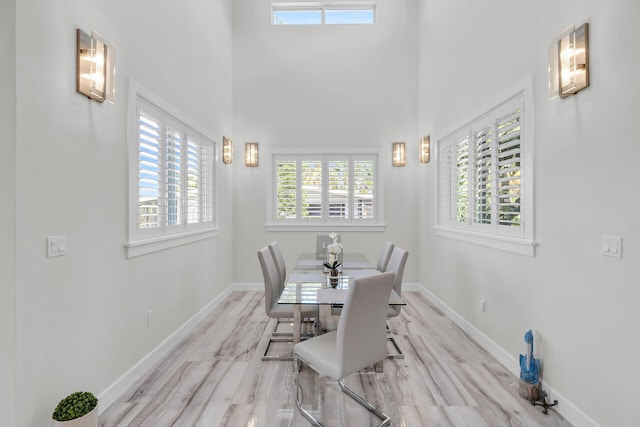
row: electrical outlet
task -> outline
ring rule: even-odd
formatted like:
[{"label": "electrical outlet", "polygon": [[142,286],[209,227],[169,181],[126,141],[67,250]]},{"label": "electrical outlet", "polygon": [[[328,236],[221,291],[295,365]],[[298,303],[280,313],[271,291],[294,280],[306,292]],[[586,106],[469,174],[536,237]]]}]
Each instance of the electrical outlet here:
[{"label": "electrical outlet", "polygon": [[152,309],[147,311],[147,327],[149,327],[153,326],[155,314],[154,316],[154,309]]},{"label": "electrical outlet", "polygon": [[485,313],[486,311],[486,298],[482,298],[480,301],[479,307],[481,311],[481,312]]}]

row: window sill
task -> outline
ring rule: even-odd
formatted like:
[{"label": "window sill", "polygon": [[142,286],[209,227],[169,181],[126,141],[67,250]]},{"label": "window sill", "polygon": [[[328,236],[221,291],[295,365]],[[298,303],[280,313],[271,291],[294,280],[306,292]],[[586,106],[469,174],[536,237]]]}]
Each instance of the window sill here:
[{"label": "window sill", "polygon": [[535,256],[535,249],[537,242],[525,239],[502,236],[492,235],[449,228],[434,227],[434,231],[436,236],[444,237],[497,249],[528,256]]},{"label": "window sill", "polygon": [[200,230],[186,233],[182,233],[129,242],[125,244],[126,256],[130,258],[190,243],[210,238],[215,237],[219,234],[219,228],[213,228],[215,229]]},{"label": "window sill", "polygon": [[362,231],[383,232],[385,229],[385,224],[372,223],[368,224],[298,224],[300,223],[292,224],[269,223],[265,225],[265,230],[269,232],[276,231],[291,231],[295,232],[324,231],[328,232],[335,231]]}]

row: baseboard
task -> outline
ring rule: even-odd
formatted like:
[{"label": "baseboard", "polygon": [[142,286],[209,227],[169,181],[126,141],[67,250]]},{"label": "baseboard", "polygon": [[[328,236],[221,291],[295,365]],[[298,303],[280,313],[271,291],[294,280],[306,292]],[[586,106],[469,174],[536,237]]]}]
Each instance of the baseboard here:
[{"label": "baseboard", "polygon": [[[416,283],[410,284],[403,284],[403,289],[420,293],[432,303],[484,349],[494,357],[507,369],[518,378],[520,374],[520,370],[519,361],[475,327],[446,304],[420,284]],[[575,426],[588,427],[601,427],[598,423],[554,389],[547,383],[542,380],[542,389],[546,391],[548,395],[547,401],[552,402],[557,399],[559,404],[553,408],[567,420]]]},{"label": "baseboard", "polygon": [[262,283],[233,283],[230,288],[234,291],[264,291],[264,284]]},{"label": "baseboard", "polygon": [[183,339],[234,290],[232,286],[229,286],[210,302],[144,357],[101,393],[98,395],[99,403],[99,412],[101,413],[106,410],[109,406],[115,402],[131,387],[171,351]]}]

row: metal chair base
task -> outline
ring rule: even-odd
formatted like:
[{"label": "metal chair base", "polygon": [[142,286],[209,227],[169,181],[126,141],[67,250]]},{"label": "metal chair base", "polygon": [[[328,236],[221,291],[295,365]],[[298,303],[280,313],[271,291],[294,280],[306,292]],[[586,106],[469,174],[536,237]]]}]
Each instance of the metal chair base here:
[{"label": "metal chair base", "polygon": [[398,345],[393,336],[388,336],[386,340],[391,341],[397,353],[387,353],[385,357],[387,359],[404,359],[405,355],[402,352]]},{"label": "metal chair base", "polygon": [[[390,417],[385,414],[377,408],[370,402],[366,400],[347,387],[342,380],[337,380],[340,386],[342,391],[366,409],[377,417],[383,421],[375,427],[385,427],[390,425]],[[314,427],[324,427],[311,413],[303,408],[300,399],[300,394],[301,388],[299,382],[300,359],[296,358],[294,362],[295,378],[295,384],[296,394],[295,398],[298,409],[303,417],[309,421]]]},{"label": "metal chair base", "polygon": [[393,345],[396,351],[396,353],[387,353],[386,355],[386,359],[404,359],[404,355],[401,350],[394,338],[391,334],[389,326],[388,327],[388,323],[386,327],[387,331],[387,340],[392,342]]},{"label": "metal chair base", "polygon": [[[273,356],[267,355],[272,342],[288,342],[293,343],[293,333],[289,332],[277,332],[278,326],[280,323],[279,317],[276,322],[270,338],[266,346],[262,357],[262,361],[292,361],[293,357],[292,353],[285,355],[279,355]],[[304,320],[303,324],[313,324],[313,332],[301,334],[301,339],[309,338],[317,335],[317,330],[318,328],[316,320]]]}]

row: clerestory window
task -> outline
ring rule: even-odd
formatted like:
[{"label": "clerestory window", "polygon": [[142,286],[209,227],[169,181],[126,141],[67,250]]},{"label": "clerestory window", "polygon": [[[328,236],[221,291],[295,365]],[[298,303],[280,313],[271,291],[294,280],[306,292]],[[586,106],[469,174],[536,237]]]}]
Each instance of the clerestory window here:
[{"label": "clerestory window", "polygon": [[323,25],[374,24],[376,19],[376,8],[374,4],[358,4],[346,3],[336,4],[308,3],[303,2],[295,4],[287,3],[274,3],[272,6],[272,25]]}]

